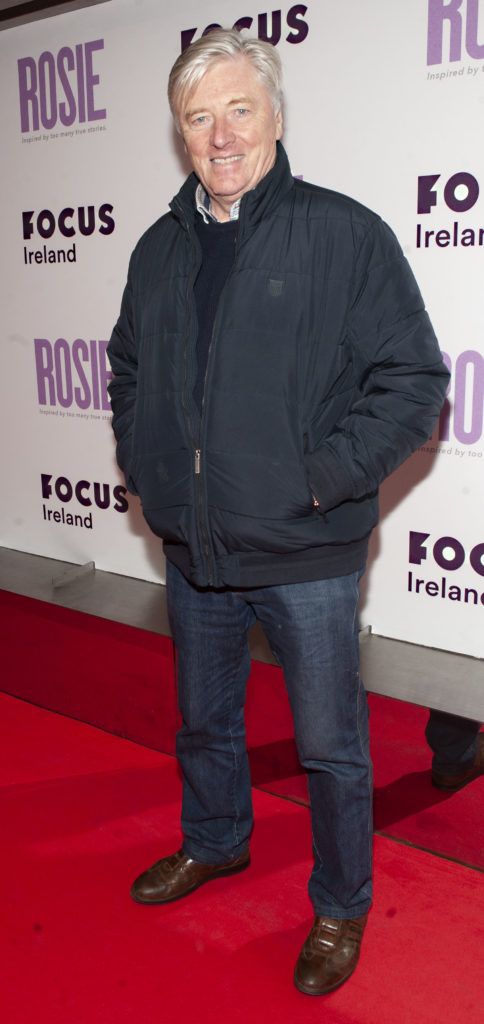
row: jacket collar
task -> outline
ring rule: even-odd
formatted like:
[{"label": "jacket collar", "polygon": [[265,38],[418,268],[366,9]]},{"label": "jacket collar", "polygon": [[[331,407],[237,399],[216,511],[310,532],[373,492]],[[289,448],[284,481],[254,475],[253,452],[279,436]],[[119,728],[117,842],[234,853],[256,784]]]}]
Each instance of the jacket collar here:
[{"label": "jacket collar", "polygon": [[[248,226],[254,226],[265,217],[271,214],[293,185],[293,181],[286,152],[281,143],[277,142],[276,162],[273,167],[255,188],[244,194],[241,200],[240,209],[240,228]],[[200,181],[192,171],[170,204],[171,208],[175,215],[181,216],[185,223],[192,224],[196,214],[195,194]]]}]

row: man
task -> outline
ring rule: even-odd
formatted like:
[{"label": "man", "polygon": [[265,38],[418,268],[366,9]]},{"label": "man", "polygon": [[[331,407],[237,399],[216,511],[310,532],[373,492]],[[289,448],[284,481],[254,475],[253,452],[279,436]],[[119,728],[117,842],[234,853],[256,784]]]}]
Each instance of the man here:
[{"label": "man", "polygon": [[292,178],[282,145],[281,62],[273,47],[230,30],[215,30],[180,55],[170,74],[168,98],[194,170],[164,215],[143,237],[133,253],[120,317],[109,346],[114,377],[110,388],[118,459],[130,489],[140,495],[147,523],[165,542],[169,615],[178,654],[178,694],[183,723],[176,742],[183,777],[182,850],[157,862],[133,883],[132,898],[147,905],[181,898],[207,882],[248,867],[252,812],[243,712],[249,661],[246,633],[258,618],[283,669],[292,707],[299,758],[308,772],[315,862],[308,887],[316,918],[296,964],[295,983],[302,992],[322,995],[344,982],[355,969],[371,900],[371,784],[366,699],[358,671],[357,600],[370,532],[377,521],[377,492],[380,481],[430,435],[445,394],[447,374],[414,278],[391,231],[376,215],[350,199]]}]

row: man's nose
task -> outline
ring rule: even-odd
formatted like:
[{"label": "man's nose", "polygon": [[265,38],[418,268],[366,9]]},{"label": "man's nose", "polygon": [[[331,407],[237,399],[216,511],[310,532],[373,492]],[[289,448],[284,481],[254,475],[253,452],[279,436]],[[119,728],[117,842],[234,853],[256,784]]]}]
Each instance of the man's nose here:
[{"label": "man's nose", "polygon": [[232,128],[225,117],[219,117],[214,119],[212,126],[211,137],[210,141],[213,146],[218,149],[224,148],[234,140],[235,134]]}]

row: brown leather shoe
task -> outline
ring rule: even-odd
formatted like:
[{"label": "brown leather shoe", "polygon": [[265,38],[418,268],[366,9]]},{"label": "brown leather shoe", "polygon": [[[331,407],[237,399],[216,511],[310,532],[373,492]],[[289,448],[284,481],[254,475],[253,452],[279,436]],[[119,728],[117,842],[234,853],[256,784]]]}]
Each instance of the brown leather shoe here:
[{"label": "brown leather shoe", "polygon": [[432,769],[431,778],[434,786],[449,793],[452,793],[457,791],[479,776],[484,774],[484,733],[480,732],[478,738],[478,749],[473,764],[467,768],[463,768],[459,773],[450,774],[441,769]]},{"label": "brown leather shoe", "polygon": [[206,865],[192,859],[181,850],[174,854],[161,859],[137,878],[132,886],[130,894],[135,901],[144,904],[158,904],[170,902],[189,894],[208,881],[242,871],[251,864],[248,850],[237,859],[221,865]]},{"label": "brown leather shoe", "polygon": [[340,920],[324,917],[316,917],[310,932],[303,946],[295,968],[294,980],[297,988],[302,992],[309,995],[321,995],[331,992],[346,981],[353,972],[358,962],[362,938],[368,914],[354,919]]}]

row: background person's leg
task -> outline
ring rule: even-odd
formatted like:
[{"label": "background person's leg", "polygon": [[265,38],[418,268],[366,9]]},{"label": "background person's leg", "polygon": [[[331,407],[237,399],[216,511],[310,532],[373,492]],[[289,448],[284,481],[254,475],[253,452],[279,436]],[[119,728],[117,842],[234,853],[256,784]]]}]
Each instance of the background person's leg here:
[{"label": "background person's leg", "polygon": [[437,787],[451,791],[460,788],[484,772],[484,748],[483,737],[479,735],[481,722],[434,709],[430,709],[429,719],[425,731],[427,741],[433,752],[432,767],[432,780]]}]

